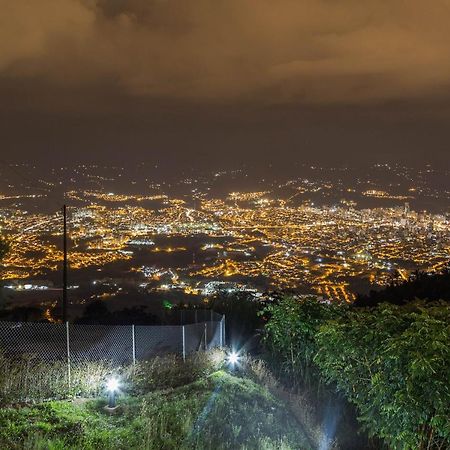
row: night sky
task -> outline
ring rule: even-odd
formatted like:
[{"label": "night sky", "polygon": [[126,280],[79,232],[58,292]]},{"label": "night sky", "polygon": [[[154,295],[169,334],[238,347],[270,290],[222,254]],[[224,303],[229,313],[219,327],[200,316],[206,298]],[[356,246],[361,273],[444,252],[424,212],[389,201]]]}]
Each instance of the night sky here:
[{"label": "night sky", "polygon": [[264,165],[276,161],[280,166],[309,161],[324,164],[360,164],[368,162],[395,161],[417,166],[428,162],[448,167],[450,135],[450,0],[441,0],[245,0],[0,0],[0,116],[1,156],[3,160],[28,160],[42,163],[164,161],[178,166],[229,167],[243,163]]}]

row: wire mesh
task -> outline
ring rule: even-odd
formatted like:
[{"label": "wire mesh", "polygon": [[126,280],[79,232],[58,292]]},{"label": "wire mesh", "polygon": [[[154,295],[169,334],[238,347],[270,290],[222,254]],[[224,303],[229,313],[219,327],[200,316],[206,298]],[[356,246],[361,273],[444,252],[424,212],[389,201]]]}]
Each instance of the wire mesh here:
[{"label": "wire mesh", "polygon": [[179,320],[188,325],[139,326],[122,326],[67,324],[0,322],[0,350],[5,356],[13,358],[35,358],[45,362],[66,361],[70,364],[75,364],[107,360],[117,364],[128,364],[136,361],[149,359],[157,355],[176,353],[184,355],[196,351],[204,350],[224,345],[224,322],[222,316],[210,310],[183,310]]},{"label": "wire mesh", "polygon": [[207,335],[208,349],[210,349],[221,346],[221,336],[222,330],[221,326],[222,322],[220,321],[214,321],[212,322],[207,322]]},{"label": "wire mesh", "polygon": [[205,347],[205,323],[196,323],[185,326],[185,348],[186,354],[191,353],[195,351],[203,350]]},{"label": "wire mesh", "polygon": [[131,326],[86,325],[78,325],[69,325],[69,352],[71,362],[78,363],[88,361],[90,362],[102,360],[107,360],[119,364],[127,364],[133,362],[133,351],[132,330]]},{"label": "wire mesh", "polygon": [[177,316],[176,318],[177,324],[184,325],[199,323],[211,321],[220,321],[223,316],[211,310],[203,310],[197,309],[193,310],[181,309],[176,312]]},{"label": "wire mesh", "polygon": [[51,362],[67,358],[66,328],[65,324],[36,323],[20,322],[0,322],[0,348],[6,356],[13,358],[20,357],[35,358],[40,359],[46,362]]},{"label": "wire mesh", "polygon": [[182,330],[182,326],[135,326],[136,360],[147,360],[154,356],[170,353],[182,353],[183,347]]}]

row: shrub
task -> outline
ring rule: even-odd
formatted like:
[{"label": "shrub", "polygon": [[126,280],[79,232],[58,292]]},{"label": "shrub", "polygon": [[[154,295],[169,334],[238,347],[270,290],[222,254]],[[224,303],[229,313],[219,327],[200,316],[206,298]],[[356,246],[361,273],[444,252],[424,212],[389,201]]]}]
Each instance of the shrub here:
[{"label": "shrub", "polygon": [[359,420],[370,435],[380,437],[393,448],[410,449],[450,448],[450,323],[449,308],[446,303],[434,303],[419,302],[403,306],[382,304],[375,308],[352,308],[321,303],[312,298],[299,300],[294,297],[284,297],[279,303],[268,306],[264,312],[269,315],[265,336],[267,347],[277,359],[282,372],[287,374],[290,384],[308,387],[315,378],[332,386],[358,409]]},{"label": "shrub", "polygon": [[450,443],[450,391],[449,387],[450,343],[450,327],[448,309],[445,305],[415,305],[408,308],[383,304],[379,308],[352,312],[347,316],[323,325],[316,338],[319,349],[315,361],[321,369],[322,375],[329,382],[336,383],[337,387],[359,409],[359,418],[369,432],[383,438],[392,448],[413,449],[446,448]]},{"label": "shrub", "polygon": [[327,321],[344,313],[346,308],[321,302],[314,297],[305,297],[285,296],[279,302],[267,305],[262,312],[270,318],[265,327],[265,336],[264,341],[266,346],[281,364],[279,369],[289,375],[295,383],[310,385],[315,377],[314,357],[317,352],[315,337],[321,325]]},{"label": "shrub", "polygon": [[195,352],[188,356],[185,362],[180,355],[169,355],[159,356],[147,361],[142,361],[135,365],[131,379],[133,386],[133,390],[140,392],[147,392],[159,389],[173,388],[191,383],[218,370],[222,366],[224,358],[224,351],[216,348],[207,352]]},{"label": "shrub", "polygon": [[38,359],[25,357],[12,359],[6,357],[0,353],[0,405],[19,403],[31,403],[47,400],[61,399],[75,397],[90,397],[102,395],[107,378],[113,374],[120,376],[121,383],[125,391],[143,393],[159,389],[172,388],[190,383],[202,377],[207,376],[219,369],[223,362],[224,356],[223,350],[216,349],[206,352],[197,352],[187,356],[185,363],[180,355],[168,355],[156,357],[151,360],[138,362],[135,366],[119,366],[109,361],[85,362],[71,365],[70,384],[67,363],[63,362],[46,363]]}]

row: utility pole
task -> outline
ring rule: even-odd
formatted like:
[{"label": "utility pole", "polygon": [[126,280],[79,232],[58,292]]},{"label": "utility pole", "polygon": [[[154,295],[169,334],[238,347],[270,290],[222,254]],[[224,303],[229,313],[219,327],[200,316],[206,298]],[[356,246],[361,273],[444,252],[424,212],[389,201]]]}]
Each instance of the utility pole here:
[{"label": "utility pole", "polygon": [[67,217],[66,204],[63,207],[63,221],[64,225],[63,232],[63,280],[62,303],[62,319],[63,323],[67,323]]}]

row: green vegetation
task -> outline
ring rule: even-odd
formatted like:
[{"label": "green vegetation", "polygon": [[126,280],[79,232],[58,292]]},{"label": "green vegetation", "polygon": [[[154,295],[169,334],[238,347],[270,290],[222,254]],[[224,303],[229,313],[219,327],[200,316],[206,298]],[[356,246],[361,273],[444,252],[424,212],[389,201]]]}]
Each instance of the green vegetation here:
[{"label": "green vegetation", "polygon": [[290,386],[306,388],[314,385],[318,375],[316,366],[312,361],[317,352],[317,345],[315,339],[318,329],[323,323],[344,313],[344,309],[340,305],[321,303],[314,297],[304,298],[300,301],[295,297],[287,296],[275,303],[269,304],[262,313],[269,319],[265,327],[265,343],[272,356],[276,358],[281,373],[287,374],[292,382]]},{"label": "green vegetation", "polygon": [[90,399],[54,400],[35,404],[9,405],[0,409],[0,448],[9,449],[152,449],[306,449],[310,447],[297,422],[287,409],[284,403],[277,399],[263,386],[243,373],[228,373],[222,369],[223,353],[211,352],[207,354],[193,355],[185,364],[179,358],[171,356],[156,359],[140,366],[123,381],[124,388],[118,402],[120,407],[117,413],[111,415],[103,410],[106,403],[105,398]]},{"label": "green vegetation", "polygon": [[27,357],[12,359],[6,357],[0,352],[0,405],[6,405],[15,403],[43,401],[49,399],[58,399],[76,396],[94,396],[99,394],[101,390],[101,383],[112,370],[112,365],[106,362],[86,363],[73,366],[70,384],[68,378],[67,364],[63,362],[46,363],[36,358],[27,358]]},{"label": "green vegetation", "polygon": [[[277,379],[271,373],[264,362],[242,355],[238,371],[226,372],[222,350],[194,353],[185,361],[178,355],[158,357],[131,367],[116,367],[106,362],[73,366],[70,383],[64,362],[48,364],[29,358],[11,359],[0,354],[0,448],[10,449],[110,449],[289,449],[328,448],[378,448],[436,450],[450,448],[450,319],[448,302],[417,301],[400,306],[386,303],[371,308],[332,304],[318,301],[315,297],[303,298],[284,296],[262,308],[254,302],[217,300],[217,304],[229,312],[228,324],[238,324],[247,317],[254,317],[245,327],[236,327],[233,336],[237,347],[265,321],[266,359]],[[120,396],[120,410],[112,416],[105,412],[104,380],[112,374],[119,375],[123,391]]]},{"label": "green vegetation", "polygon": [[338,307],[310,299],[299,300],[288,296],[278,303],[267,307],[265,313],[270,316],[266,329],[266,343],[269,350],[278,360],[281,368],[292,383],[305,387],[311,384],[311,372],[317,376],[319,389],[325,382],[335,387],[336,391],[355,406],[362,426],[369,434],[383,439],[391,448],[406,449],[442,449],[450,447],[450,331],[449,308],[447,304],[418,302],[401,307],[382,303],[378,308],[360,308]]}]

